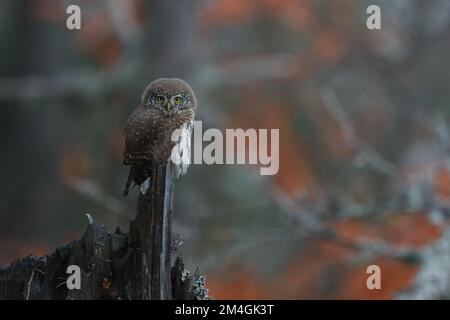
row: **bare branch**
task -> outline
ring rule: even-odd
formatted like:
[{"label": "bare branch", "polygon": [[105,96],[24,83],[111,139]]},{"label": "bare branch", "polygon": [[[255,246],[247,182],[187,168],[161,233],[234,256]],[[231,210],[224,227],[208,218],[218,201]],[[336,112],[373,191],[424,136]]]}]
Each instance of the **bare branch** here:
[{"label": "bare branch", "polygon": [[111,195],[102,187],[97,183],[91,180],[79,178],[74,176],[64,178],[65,184],[71,189],[82,195],[87,197],[103,206],[110,211],[120,216],[128,219],[131,216],[126,212],[132,212],[126,203],[120,199]]},{"label": "bare branch", "polygon": [[363,140],[357,136],[353,125],[350,119],[340,104],[335,92],[331,87],[326,88],[324,87],[321,91],[322,99],[327,110],[333,120],[336,121],[342,132],[346,143],[350,148],[356,152],[354,159],[357,166],[361,167],[368,166],[379,173],[390,176],[397,176],[399,171],[396,165],[391,162],[386,160]]}]

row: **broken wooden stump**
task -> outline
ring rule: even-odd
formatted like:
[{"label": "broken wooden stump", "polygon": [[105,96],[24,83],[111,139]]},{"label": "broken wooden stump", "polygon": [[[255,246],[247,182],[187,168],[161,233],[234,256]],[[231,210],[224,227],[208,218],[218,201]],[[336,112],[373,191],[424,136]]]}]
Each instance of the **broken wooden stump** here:
[{"label": "broken wooden stump", "polygon": [[135,281],[142,283],[142,289],[134,292],[135,296],[141,299],[151,299],[164,300],[171,299],[171,286],[170,279],[171,257],[171,240],[173,205],[174,179],[173,167],[169,164],[165,165],[161,165],[153,164],[149,189],[144,194],[140,193],[138,203],[138,207],[136,219],[131,224],[129,233],[131,246],[140,250],[134,253],[134,273],[137,278]]},{"label": "broken wooden stump", "polygon": [[[148,300],[181,299],[186,300],[209,299],[204,283],[204,277],[197,273],[192,275],[185,269],[181,259],[177,258],[174,267],[171,269],[171,243],[174,183],[174,172],[170,163],[166,165],[153,165],[152,170],[152,179],[149,189],[144,193],[139,195],[136,218],[130,224],[129,233],[124,233],[117,228],[115,233],[109,233],[103,225],[97,224],[91,216],[87,215],[89,223],[81,239],[74,241],[44,257],[30,256],[14,262],[9,266],[0,270],[0,300],[13,299],[81,299],[86,300],[109,299],[132,300],[139,299]],[[80,268],[80,289],[69,289],[67,268],[72,265]]]}]

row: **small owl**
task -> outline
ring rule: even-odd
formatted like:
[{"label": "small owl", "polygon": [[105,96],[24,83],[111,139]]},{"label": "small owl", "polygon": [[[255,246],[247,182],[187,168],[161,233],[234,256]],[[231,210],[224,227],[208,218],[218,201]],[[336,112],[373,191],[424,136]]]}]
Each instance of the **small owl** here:
[{"label": "small owl", "polygon": [[181,161],[177,165],[177,175],[186,173],[190,157],[190,140],[197,101],[192,88],[185,81],[175,78],[161,78],[150,83],[145,90],[140,104],[131,115],[128,120],[124,131],[125,137],[125,149],[123,153],[123,164],[131,166],[127,182],[123,192],[124,196],[128,195],[130,187],[143,184],[149,177],[152,162],[161,163],[166,162],[171,156],[172,150],[178,150]]}]

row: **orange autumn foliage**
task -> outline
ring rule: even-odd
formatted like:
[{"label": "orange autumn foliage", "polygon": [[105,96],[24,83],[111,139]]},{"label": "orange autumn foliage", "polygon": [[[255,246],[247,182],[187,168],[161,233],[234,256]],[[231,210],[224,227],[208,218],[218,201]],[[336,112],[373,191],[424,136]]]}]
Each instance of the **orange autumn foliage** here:
[{"label": "orange autumn foliage", "polygon": [[[312,244],[292,258],[285,268],[272,277],[258,275],[254,272],[243,273],[239,272],[235,273],[231,270],[227,270],[227,276],[224,280],[223,275],[211,274],[207,276],[207,285],[210,289],[210,294],[216,299],[393,299],[395,295],[411,286],[419,267],[409,263],[386,257],[381,257],[374,260],[356,264],[347,262],[352,250],[329,242],[318,242]],[[369,275],[366,272],[367,267],[373,264],[380,266],[382,273],[381,290],[369,290],[365,284]]]},{"label": "orange autumn foliage", "polygon": [[323,287],[325,282],[331,279],[325,275],[330,274],[337,278],[338,273],[330,272],[350,254],[350,250],[341,246],[336,245],[330,242],[322,242],[318,241],[312,243],[292,257],[286,266],[272,282],[273,290],[275,296],[283,299],[306,299],[331,297],[332,292]]},{"label": "orange autumn foliage", "polygon": [[[67,35],[75,37],[75,49],[87,55],[92,55],[99,64],[106,66],[114,63],[121,57],[122,51],[122,43],[119,37],[116,23],[113,19],[113,14],[106,3],[100,2],[94,3],[88,0],[80,1],[80,7],[84,9],[81,21],[82,25],[82,29]],[[67,4],[57,2],[50,0],[37,0],[32,3],[31,11],[32,15],[35,20],[55,24],[61,27],[62,32],[67,32],[66,25],[66,20],[68,16],[66,12]],[[148,16],[142,4],[139,0],[127,0],[125,4],[127,13],[134,24],[141,26],[146,22]]]},{"label": "orange autumn foliage", "polygon": [[[383,257],[365,263],[364,265],[359,265],[343,270],[340,283],[337,287],[337,291],[333,297],[337,299],[393,299],[400,292],[410,287],[418,270],[417,266],[390,258]],[[366,268],[370,265],[378,265],[382,271],[381,282],[381,290],[369,290],[366,285],[366,281],[369,276],[366,272]]]},{"label": "orange autumn foliage", "polygon": [[437,171],[434,176],[434,187],[436,195],[440,201],[448,203],[450,202],[450,172],[448,168],[447,167],[443,167],[438,170]]},{"label": "orange autumn foliage", "polygon": [[[336,27],[344,22],[349,18],[345,15],[337,15],[335,20],[327,21],[323,21],[320,16],[319,8],[315,7],[309,0],[302,1],[292,0],[244,0],[240,1],[216,0],[204,9],[199,18],[201,29],[208,32],[212,32],[217,29],[231,26],[242,25],[246,23],[253,23],[258,20],[274,20],[286,25],[295,33],[301,33],[299,36],[305,37],[305,42],[309,47],[301,53],[298,53],[301,58],[297,65],[292,67],[299,70],[298,74],[302,74],[307,70],[303,70],[304,66],[309,66],[309,69],[323,68],[324,65],[334,65],[346,56],[347,50],[347,40],[344,36],[344,31]],[[342,5],[335,5],[337,12],[348,10],[350,5],[347,3]]]},{"label": "orange autumn foliage", "polygon": [[318,33],[316,38],[314,38],[312,48],[312,53],[315,58],[322,64],[329,64],[333,65],[340,61],[344,56],[346,52],[345,42],[341,33],[337,32],[333,30],[327,30]]},{"label": "orange autumn foliage", "polygon": [[311,160],[307,154],[310,154],[307,145],[297,133],[293,130],[293,109],[287,103],[281,102],[270,102],[264,101],[262,93],[257,90],[249,89],[240,100],[240,103],[246,107],[237,112],[233,113],[233,117],[227,125],[227,127],[234,128],[251,128],[280,129],[279,133],[280,137],[279,150],[279,172],[274,177],[274,182],[286,192],[292,195],[296,195],[303,191],[310,191],[309,194],[315,194],[314,189],[316,188],[314,176],[312,175]]},{"label": "orange autumn foliage", "polygon": [[246,19],[252,14],[253,10],[253,6],[251,2],[247,0],[241,1],[229,1],[223,0],[213,2],[203,13],[201,19],[204,24],[210,27],[218,26],[228,24],[233,24],[242,22]]},{"label": "orange autumn foliage", "polygon": [[91,163],[89,159],[88,152],[80,146],[72,146],[64,149],[61,154],[60,158],[59,167],[59,172],[61,177],[66,178],[75,177],[82,178],[86,178],[90,176],[91,170]]},{"label": "orange autumn foliage", "polygon": [[284,22],[294,29],[300,29],[305,27],[312,23],[313,19],[310,0],[301,1],[293,0],[244,0],[238,1],[220,0],[216,0],[205,9],[200,18],[201,24],[206,26],[210,29],[242,23],[253,18],[260,18],[262,17],[274,19],[278,19]]},{"label": "orange autumn foliage", "polygon": [[53,250],[50,245],[43,242],[37,240],[29,241],[25,244],[21,240],[10,238],[0,238],[0,265],[5,265],[10,263],[17,259],[20,259],[31,254],[37,256],[43,256],[49,253]]},{"label": "orange autumn foliage", "polygon": [[82,30],[76,34],[76,43],[79,50],[87,54],[93,53],[97,61],[101,64],[108,65],[118,60],[121,54],[121,44],[115,29],[113,22],[109,13],[103,10],[96,10],[84,21]]},{"label": "orange autumn foliage", "polygon": [[[208,286],[212,288],[211,294],[219,299],[271,299],[275,298],[288,299],[392,299],[397,294],[411,286],[418,271],[418,266],[408,262],[399,260],[393,257],[381,256],[374,259],[351,263],[350,257],[358,255],[359,251],[333,240],[323,240],[317,239],[311,241],[294,255],[287,264],[272,277],[258,275],[258,272],[234,272],[238,267],[227,269],[227,276],[225,280],[222,274],[212,274],[208,276]],[[429,222],[425,214],[418,212],[415,213],[385,214],[374,222],[370,222],[363,219],[351,219],[330,225],[343,240],[354,241],[367,241],[383,240],[394,246],[400,246],[419,247],[431,244],[439,238],[441,230]],[[373,264],[380,266],[382,273],[381,290],[367,290],[366,282],[369,275],[366,272],[367,267]]]},{"label": "orange autumn foliage", "polygon": [[364,239],[368,241],[372,241],[383,240],[395,246],[402,246],[419,247],[428,245],[439,238],[441,234],[441,228],[431,223],[428,218],[424,213],[410,213],[404,213],[390,214],[386,213],[377,219],[368,221],[361,219],[350,219],[332,224],[332,228],[344,239],[351,240]]},{"label": "orange autumn foliage", "polygon": [[43,21],[53,23],[59,25],[65,25],[66,17],[67,17],[66,12],[66,7],[63,6],[51,0],[36,0],[31,3],[31,13],[34,19],[39,21]]}]

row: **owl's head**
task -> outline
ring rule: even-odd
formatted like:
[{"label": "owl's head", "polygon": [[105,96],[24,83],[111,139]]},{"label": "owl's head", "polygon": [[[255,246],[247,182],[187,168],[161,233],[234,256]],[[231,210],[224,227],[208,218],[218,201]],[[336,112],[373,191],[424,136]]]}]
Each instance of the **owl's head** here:
[{"label": "owl's head", "polygon": [[153,108],[167,116],[176,115],[185,112],[193,112],[197,105],[197,100],[193,91],[189,84],[182,80],[177,78],[160,78],[150,83],[145,90],[142,99],[142,104],[146,107]]}]

